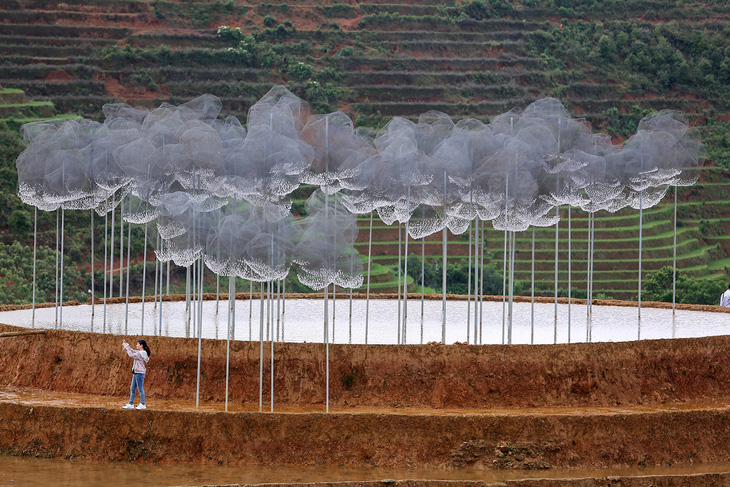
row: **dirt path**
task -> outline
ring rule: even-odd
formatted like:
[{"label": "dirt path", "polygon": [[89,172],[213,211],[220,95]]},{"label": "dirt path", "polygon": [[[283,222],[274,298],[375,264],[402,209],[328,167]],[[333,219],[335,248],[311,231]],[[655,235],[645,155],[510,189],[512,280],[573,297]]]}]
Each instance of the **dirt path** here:
[{"label": "dirt path", "polygon": [[[660,405],[608,407],[573,407],[499,408],[482,409],[466,408],[453,409],[395,408],[357,406],[349,407],[330,407],[330,414],[367,415],[441,416],[512,417],[579,416],[583,417],[615,415],[628,415],[656,413],[703,411],[724,411],[730,408],[730,401],[718,401],[714,402],[689,402]],[[128,402],[128,395],[120,396],[110,396],[50,391],[32,388],[0,387],[0,403],[9,403],[30,406],[119,409]],[[154,398],[154,391],[148,391],[147,405],[150,410],[167,412],[214,413],[226,413],[225,404],[220,402],[202,402],[196,407],[194,398],[172,400]],[[290,404],[274,404],[274,412],[290,414],[309,414],[326,413],[322,406]],[[227,413],[271,413],[271,404],[266,400],[259,411],[259,403],[229,403]],[[135,404],[139,402],[138,395]]]}]

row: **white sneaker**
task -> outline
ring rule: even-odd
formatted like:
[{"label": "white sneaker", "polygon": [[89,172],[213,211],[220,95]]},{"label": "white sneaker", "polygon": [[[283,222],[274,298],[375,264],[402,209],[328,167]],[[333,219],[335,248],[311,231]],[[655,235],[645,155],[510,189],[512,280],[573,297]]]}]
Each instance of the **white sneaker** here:
[{"label": "white sneaker", "polygon": [[127,404],[123,406],[123,409],[133,409],[135,405],[128,403]]},{"label": "white sneaker", "polygon": [[145,404],[140,403],[136,408],[138,410],[142,410],[146,409],[146,408]]}]

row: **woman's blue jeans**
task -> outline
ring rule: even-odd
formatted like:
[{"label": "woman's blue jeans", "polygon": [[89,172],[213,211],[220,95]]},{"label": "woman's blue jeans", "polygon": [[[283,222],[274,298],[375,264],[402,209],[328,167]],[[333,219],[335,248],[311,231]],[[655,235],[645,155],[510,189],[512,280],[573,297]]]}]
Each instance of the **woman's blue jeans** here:
[{"label": "woman's blue jeans", "polygon": [[145,404],[144,381],[145,374],[139,373],[134,373],[132,379],[130,390],[131,393],[130,396],[129,404],[133,404],[134,402],[136,390],[139,389],[141,404]]}]

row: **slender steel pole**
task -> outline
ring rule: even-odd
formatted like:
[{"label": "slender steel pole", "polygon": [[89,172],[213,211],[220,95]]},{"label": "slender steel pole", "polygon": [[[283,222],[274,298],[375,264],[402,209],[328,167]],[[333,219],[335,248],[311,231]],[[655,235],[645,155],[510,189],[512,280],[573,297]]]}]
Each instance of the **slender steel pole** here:
[{"label": "slender steel pole", "polygon": [[443,213],[444,223],[442,249],[442,339],[442,343],[446,344],[446,290],[447,268],[447,231],[448,231],[446,223],[447,218],[446,211],[447,181],[447,176],[445,171],[444,173],[444,202]]},{"label": "slender steel pole", "polygon": [[197,319],[197,310],[196,306],[197,296],[197,286],[198,264],[196,260],[192,265],[191,274],[191,301],[190,314],[192,337],[195,338],[197,331],[196,323]]},{"label": "slender steel pole", "polygon": [[470,342],[471,310],[471,287],[472,253],[472,222],[470,222],[468,231],[469,235],[468,267],[467,290],[467,303],[466,326],[466,341],[468,345]]},{"label": "slender steel pole", "polygon": [[123,204],[124,200],[122,199],[120,202],[120,247],[119,262],[120,266],[119,281],[119,297],[122,298],[124,290],[123,288],[124,282],[123,278],[124,256],[124,237]]},{"label": "slender steel pole", "polygon": [[507,265],[508,255],[507,251],[508,245],[508,208],[509,174],[508,172],[506,177],[505,200],[505,218],[504,239],[503,262],[503,278],[502,301],[502,344],[505,344],[506,318],[506,306],[507,284]]},{"label": "slender steel pole", "polygon": [[231,326],[231,305],[232,285],[232,281],[229,275],[228,306],[227,325],[226,348],[226,371],[225,394],[225,411],[228,412],[229,388],[230,355]]},{"label": "slender steel pole", "polygon": [[[348,321],[349,325],[348,324],[349,330],[349,338],[348,343],[352,345],[352,323],[353,301],[353,290],[350,286],[349,295],[349,317]],[[352,276],[354,272],[354,245],[350,250],[350,276]]]},{"label": "slender steel pole", "polygon": [[587,322],[586,331],[586,341],[588,341],[589,332],[590,306],[590,280],[591,276],[590,272],[591,270],[591,246],[592,218],[592,214],[590,211],[588,214],[587,241],[586,260],[587,264],[586,271],[586,324]]},{"label": "slender steel pole", "polygon": [[591,286],[589,295],[590,309],[590,328],[589,326],[590,333],[588,337],[589,342],[593,340],[593,285],[594,273],[593,268],[595,261],[594,253],[596,246],[596,214],[592,212],[591,235],[591,280],[590,278]]},{"label": "slender steel pole", "polygon": [[146,294],[146,278],[147,256],[148,223],[145,221],[144,235],[143,258],[143,270],[142,293],[142,303],[141,330],[141,334],[144,335],[145,308]]},{"label": "slender steel pole", "polygon": [[265,327],[266,333],[266,341],[268,341],[270,337],[270,329],[271,317],[270,310],[271,288],[271,284],[269,280],[267,283],[267,291],[266,314],[266,323]]},{"label": "slender steel pole", "polygon": [[[162,263],[155,255],[155,265],[154,288],[154,302],[153,311],[157,309],[158,291],[158,282],[162,282],[160,281],[159,276],[162,271]],[[160,237],[158,233],[156,239],[156,244],[157,248],[160,248]],[[160,295],[162,291],[160,288]]]},{"label": "slender steel pole", "polygon": [[277,323],[276,327],[277,331],[276,336],[277,341],[283,340],[283,335],[280,335],[281,316],[280,311],[281,313],[281,280],[277,280],[277,290],[276,294],[277,300],[277,310],[276,314],[277,318]]},{"label": "slender steel pole", "polygon": [[259,373],[259,412],[262,412],[263,406],[263,359],[264,361],[263,352],[264,322],[264,285],[262,281],[260,292],[260,331],[259,335],[260,347]]},{"label": "slender steel pole", "polygon": [[61,213],[61,240],[60,263],[60,286],[59,309],[59,325],[63,330],[63,301],[64,279],[64,242],[65,236],[64,232],[65,228],[65,209],[62,208]]},{"label": "slender steel pole", "polygon": [[[402,336],[404,345],[407,342],[407,320],[408,312],[407,314],[408,296],[408,254],[409,234],[408,236],[409,228],[409,220],[406,221],[405,231],[404,272],[403,295],[404,304],[403,307],[403,329]],[[410,199],[410,186],[409,188],[409,201]],[[408,204],[410,205],[410,200]]]},{"label": "slender steel pole", "polygon": [[676,315],[676,288],[677,266],[677,185],[674,188],[674,202],[673,225],[673,288],[672,311],[673,319]]},{"label": "slender steel pole", "polygon": [[420,332],[420,343],[423,344],[424,320],[424,312],[425,290],[425,283],[424,279],[425,273],[425,237],[421,237],[421,251],[422,249],[421,256],[421,309]]},{"label": "slender steel pole", "polygon": [[328,294],[329,284],[324,289],[325,296],[324,305],[324,325],[325,345],[325,349],[326,373],[326,412],[329,412],[329,352],[328,315]]},{"label": "slender steel pole", "polygon": [[533,225],[532,230],[532,236],[531,269],[531,344],[534,344],[534,316],[535,294],[535,228]]},{"label": "slender steel pole", "polygon": [[558,268],[559,257],[558,252],[559,244],[559,211],[560,207],[558,204],[556,207],[556,216],[558,219],[556,222],[555,231],[555,261],[554,263],[555,271],[554,280],[555,278],[554,293],[554,344],[558,343],[557,342],[558,310]]},{"label": "slender steel pole", "polygon": [[480,220],[481,234],[481,246],[482,250],[480,256],[480,273],[479,284],[480,288],[479,301],[479,345],[483,344],[483,314],[484,290],[484,249],[486,245],[486,239],[484,235],[484,226],[485,222]]},{"label": "slender steel pole", "polygon": [[[167,263],[167,267],[166,286],[166,294],[170,296],[170,271],[171,263],[169,260]],[[161,289],[159,293],[162,293]]]},{"label": "slender steel pole", "polygon": [[590,281],[591,277],[590,273],[591,269],[591,240],[592,218],[592,213],[588,212],[587,240],[586,263],[587,261],[586,274],[586,342],[589,342],[590,330],[590,307],[591,303],[590,292]]},{"label": "slender steel pole", "polygon": [[[33,272],[32,295],[32,328],[35,328],[36,295],[36,278],[37,272],[36,273],[37,250],[37,207],[34,207],[34,234],[33,257]],[[93,293],[92,295],[92,303],[93,301]],[[92,309],[92,317],[93,315],[93,307]],[[92,277],[93,275],[93,268],[92,270]]]},{"label": "slender steel pole", "polygon": [[286,323],[286,277],[281,285],[281,341],[287,341],[284,337],[284,326]]},{"label": "slender steel pole", "polygon": [[58,209],[56,211],[56,241],[55,264],[55,323],[54,328],[57,329],[58,327],[58,313],[59,291],[59,269],[60,229],[60,213]]},{"label": "slender steel pole", "polygon": [[474,344],[478,344],[478,314],[479,292],[479,239],[480,218],[477,216],[475,221],[474,244],[474,298],[475,296],[474,305]]},{"label": "slender steel pole", "polygon": [[[274,345],[275,339],[273,329],[273,318],[272,321],[272,328],[270,344],[270,412],[274,412]],[[271,298],[271,291],[274,286],[270,285],[270,300]],[[273,307],[273,301],[272,304]]]},{"label": "slender steel pole", "polygon": [[[198,319],[197,322],[198,347],[197,352],[196,397],[196,408],[199,408],[200,387],[201,365],[202,341],[202,326],[201,321],[203,320]],[[200,317],[202,313],[202,282],[203,268],[202,257],[198,266],[199,272],[197,272],[195,278],[200,278],[199,292],[198,313],[198,317]]]},{"label": "slender steel pole", "polygon": [[[159,294],[159,324],[158,333],[161,337],[162,333],[163,313],[162,290],[162,281],[163,275],[160,271]],[[160,248],[162,252],[164,245],[164,239],[160,238]],[[162,269],[162,262],[160,266]],[[168,265],[169,267],[169,260]],[[169,284],[169,279],[168,282]]]},{"label": "slender steel pole", "polygon": [[402,229],[400,221],[398,224],[398,258],[397,265],[398,269],[397,302],[397,343],[400,344],[402,343],[401,329],[401,287],[402,283],[401,276],[402,254]]},{"label": "slender steel pole", "polygon": [[568,343],[570,343],[570,310],[572,298],[572,289],[573,283],[572,281],[573,273],[572,246],[571,235],[572,233],[571,228],[570,205],[568,205]]},{"label": "slender steel pole", "polygon": [[[252,339],[252,316],[253,294],[253,281],[250,281],[249,300],[249,341],[253,340]],[[235,281],[235,275],[233,278],[234,278]]]},{"label": "slender steel pole", "polygon": [[190,338],[190,310],[191,306],[190,289],[190,266],[186,266],[186,306],[185,310],[186,316],[185,318],[186,322],[186,338]]},{"label": "slender steel pole", "polygon": [[[129,291],[131,268],[131,224],[132,223],[128,222],[127,255],[127,265],[126,282],[126,286],[125,317],[125,334],[127,333],[129,310]],[[128,201],[128,209],[131,213],[131,201]]]},{"label": "slender steel pole", "polygon": [[[216,306],[215,308],[217,316],[219,313],[220,289],[220,275],[216,273]],[[219,259],[220,255],[220,240],[218,240],[217,245],[217,252],[216,254]],[[220,217],[218,217],[218,225],[220,225]]]},{"label": "slender steel pole", "polygon": [[[91,320],[92,332],[93,330],[93,320],[95,313],[95,282],[94,249],[94,212],[93,208],[90,212],[90,221],[91,230],[90,234],[91,246],[91,310],[92,322]],[[35,259],[35,241],[34,243],[34,261]]]},{"label": "slender steel pole", "polygon": [[232,339],[235,339],[236,327],[236,277],[235,275],[229,276],[229,280],[233,280],[232,289],[232,295],[229,295],[229,300],[231,300],[232,315],[232,319],[231,334]]},{"label": "slender steel pole", "polygon": [[108,257],[108,212],[109,211],[105,212],[104,235],[104,269],[103,276],[104,274],[103,288],[104,292],[103,297],[103,333],[107,332],[106,331],[107,303],[107,275],[108,267],[107,269]]},{"label": "slender steel pole", "polygon": [[111,236],[110,241],[110,259],[109,282],[109,297],[111,300],[114,296],[113,291],[114,267],[114,249],[115,227],[115,218],[116,208],[112,208],[111,213],[112,216],[111,221],[111,225],[110,232]]},{"label": "slender steel pole", "polygon": [[[643,222],[643,190],[641,190],[640,194],[639,233],[639,252],[638,263],[639,267],[638,272],[638,300],[637,317],[638,321],[637,332],[637,339],[641,340],[641,302],[642,280],[642,256]],[[642,187],[643,185],[643,176],[642,178]]]},{"label": "slender steel pole", "polygon": [[[507,336],[506,343],[510,344],[510,338],[509,321],[511,318],[511,310],[510,306],[511,302],[511,284],[509,279],[510,275],[511,263],[512,247],[513,235],[511,231],[509,231],[506,236],[507,250],[507,275],[506,282],[507,286],[505,293],[507,296]],[[505,342],[505,326],[504,303],[503,301],[503,345]]]},{"label": "slender steel pole", "polygon": [[370,215],[369,233],[368,248],[368,264],[366,294],[366,302],[365,325],[365,344],[368,344],[369,318],[370,287],[371,277],[372,248],[372,241],[373,219],[373,213],[371,210]]},{"label": "slender steel pole", "polygon": [[515,258],[516,238],[516,234],[513,230],[511,234],[510,267],[510,285],[509,294],[510,292],[509,301],[509,326],[508,343],[512,345],[512,341],[513,333],[512,335],[513,313],[514,289],[514,274]]}]

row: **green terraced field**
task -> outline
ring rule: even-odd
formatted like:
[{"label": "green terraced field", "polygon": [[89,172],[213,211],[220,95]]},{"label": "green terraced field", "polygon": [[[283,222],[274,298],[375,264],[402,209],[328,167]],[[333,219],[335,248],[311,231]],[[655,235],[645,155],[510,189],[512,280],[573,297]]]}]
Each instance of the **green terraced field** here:
[{"label": "green terraced field", "polygon": [[[650,110],[675,109],[686,111],[692,123],[699,126],[708,144],[708,163],[697,186],[679,189],[677,255],[679,269],[694,277],[724,274],[730,254],[730,182],[728,178],[730,139],[730,53],[728,49],[730,6],[726,2],[662,0],[590,2],[569,5],[551,0],[533,0],[526,2],[484,2],[484,10],[451,0],[426,0],[404,3],[397,0],[256,2],[233,0],[228,2],[120,0],[72,0],[61,5],[49,0],[9,0],[0,4],[0,56],[0,117],[14,119],[5,125],[14,131],[23,122],[64,112],[100,119],[102,104],[116,100],[151,107],[163,102],[180,103],[207,91],[222,98],[225,112],[243,119],[250,105],[276,83],[285,83],[319,111],[343,110],[361,126],[381,127],[392,115],[414,119],[427,110],[441,110],[457,118],[473,117],[486,121],[496,114],[545,96],[557,96],[575,116],[585,117],[595,127],[620,140],[635,130],[638,120]],[[617,298],[634,296],[638,274],[638,211],[623,210],[614,215],[599,213],[596,219],[595,290]],[[650,271],[671,264],[673,247],[671,191],[661,204],[644,212],[642,252],[644,270]],[[398,232],[376,221],[373,232],[373,289],[390,289],[395,285]],[[537,283],[541,289],[553,286],[555,230],[536,229]],[[572,261],[577,272],[585,273],[587,239],[585,214],[572,212]],[[529,281],[531,233],[516,236],[516,279]],[[502,263],[503,234],[486,227],[486,259],[500,270]],[[560,287],[567,286],[567,223],[564,210],[559,232]],[[466,259],[468,236],[450,236],[449,261]],[[441,259],[440,234],[427,239],[426,252],[430,259]],[[357,249],[367,252],[367,217],[362,217]],[[309,75],[299,76],[291,67],[300,62],[312,67]],[[218,35],[220,25],[241,28],[241,34]],[[573,276],[573,285],[582,287],[584,276]],[[410,253],[420,253],[420,244],[411,242]],[[13,161],[5,159],[2,166],[12,173]],[[9,215],[0,215],[0,225],[8,225]],[[77,230],[83,233],[82,217],[77,217]],[[3,237],[7,242],[13,234],[8,227]],[[31,99],[17,101],[20,92]]]}]

